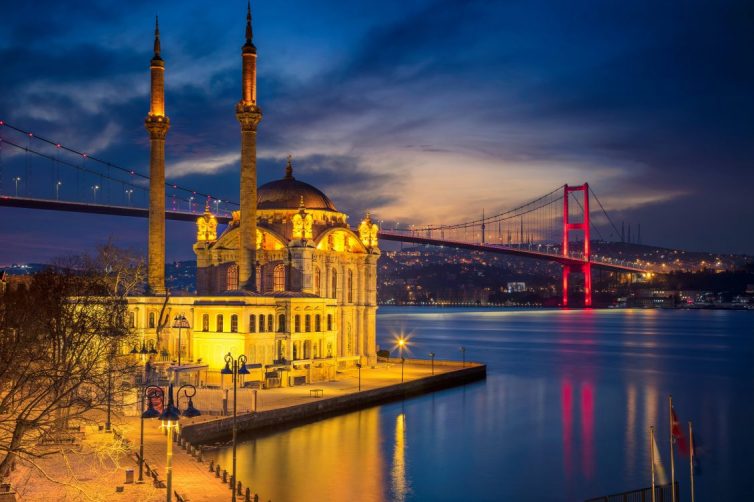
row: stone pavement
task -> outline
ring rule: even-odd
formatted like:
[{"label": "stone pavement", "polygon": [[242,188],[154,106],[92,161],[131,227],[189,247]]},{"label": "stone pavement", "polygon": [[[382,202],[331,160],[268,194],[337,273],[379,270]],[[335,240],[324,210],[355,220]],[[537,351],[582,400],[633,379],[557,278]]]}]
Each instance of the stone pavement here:
[{"label": "stone pavement", "polygon": [[[55,454],[37,461],[38,469],[23,464],[12,474],[11,481],[19,494],[20,501],[130,501],[149,502],[166,500],[166,489],[156,487],[145,471],[143,484],[124,484],[126,469],[134,469],[134,479],[138,479],[138,465],[133,454],[138,451],[140,419],[133,417],[117,417],[112,420],[116,434],[108,434],[89,427],[85,438],[76,451],[62,447]],[[231,499],[230,487],[209,471],[209,462],[200,462],[174,443],[173,448],[173,489],[190,502],[206,502]],[[336,381],[259,391],[257,411],[265,411],[358,392],[358,369],[352,369],[338,373]],[[166,461],[167,437],[158,420],[144,420],[144,458],[151,468],[157,471],[160,480],[166,482]],[[401,363],[382,363],[376,368],[362,368],[361,389],[368,390],[401,382]],[[432,370],[428,362],[405,362],[404,379],[408,381],[429,376]],[[460,364],[442,364],[438,362],[435,366],[435,374],[459,369]],[[193,419],[181,419],[182,424],[216,419],[217,417],[201,416]],[[309,391],[314,388],[323,390],[323,398],[312,398]],[[129,441],[127,445],[119,440],[120,434]],[[261,493],[258,500],[266,502],[265,494]],[[115,487],[123,487],[123,492],[117,492]],[[230,465],[220,467],[230,470]]]}]

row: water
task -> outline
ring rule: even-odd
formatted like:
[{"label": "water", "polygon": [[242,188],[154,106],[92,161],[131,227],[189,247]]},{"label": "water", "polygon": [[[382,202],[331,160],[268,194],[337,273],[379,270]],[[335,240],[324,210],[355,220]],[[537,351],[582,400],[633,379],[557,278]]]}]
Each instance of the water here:
[{"label": "water", "polygon": [[[686,436],[688,420],[692,420],[699,445],[700,472],[696,479],[697,501],[754,500],[754,313],[736,311],[615,310],[482,310],[419,308],[381,308],[378,317],[378,344],[387,349],[396,333],[410,333],[413,356],[424,357],[433,350],[439,358],[460,358],[459,345],[465,346],[467,358],[488,363],[487,381],[344,415],[243,442],[238,449],[239,479],[250,482],[263,499],[276,502],[325,501],[575,501],[649,485],[648,427],[654,424],[665,470],[670,477],[667,396],[670,392]],[[689,500],[689,458],[676,455],[676,473],[681,485],[681,500]],[[230,466],[230,451],[216,452],[222,466]]]}]

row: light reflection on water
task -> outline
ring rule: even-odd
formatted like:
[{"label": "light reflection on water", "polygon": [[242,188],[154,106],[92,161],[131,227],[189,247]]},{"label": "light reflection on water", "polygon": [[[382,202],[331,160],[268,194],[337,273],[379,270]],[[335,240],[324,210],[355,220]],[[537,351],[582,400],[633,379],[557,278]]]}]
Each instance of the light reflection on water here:
[{"label": "light reflection on water", "polygon": [[[691,419],[702,445],[702,474],[697,480],[697,500],[753,500],[754,403],[754,314],[745,312],[693,311],[550,311],[383,308],[378,315],[379,344],[390,348],[393,332],[413,332],[412,351],[417,358],[433,350],[439,358],[458,358],[458,347],[464,344],[468,358],[488,362],[487,381],[329,419],[247,441],[239,446],[239,479],[260,493],[260,499],[278,502],[309,500],[409,501],[512,500],[573,501],[647,485],[649,481],[648,427],[655,424],[660,452],[669,473],[667,395],[671,392],[682,424]],[[681,500],[688,500],[688,460],[676,456],[676,471],[681,484]],[[230,450],[218,452],[221,466],[230,466]]]}]

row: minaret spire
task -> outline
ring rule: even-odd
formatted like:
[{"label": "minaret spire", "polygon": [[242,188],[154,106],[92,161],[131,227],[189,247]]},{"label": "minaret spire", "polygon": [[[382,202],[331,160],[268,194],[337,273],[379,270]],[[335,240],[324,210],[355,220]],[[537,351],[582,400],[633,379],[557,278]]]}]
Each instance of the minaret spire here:
[{"label": "minaret spire", "polygon": [[155,18],[155,26],[154,55],[154,59],[161,59],[160,56],[161,49],[160,40],[159,30],[158,15]]},{"label": "minaret spire", "polygon": [[150,293],[160,295],[165,294],[165,141],[169,126],[169,119],[165,113],[164,80],[165,63],[160,56],[159,24],[156,17],[155,24],[154,55],[150,63],[151,84],[150,109],[145,121],[145,126],[149,133],[150,143],[150,161],[148,259],[148,284]]},{"label": "minaret spire", "polygon": [[247,7],[246,41],[242,48],[242,96],[236,107],[236,116],[241,128],[240,216],[239,233],[239,247],[236,261],[239,269],[239,284],[241,288],[252,291],[256,290],[256,250],[257,218],[257,177],[256,154],[256,137],[257,127],[262,118],[262,111],[257,105],[256,82],[256,71],[257,51],[252,41],[252,34],[250,1]]},{"label": "minaret spire", "polygon": [[289,154],[287,159],[287,163],[285,173],[285,179],[293,179],[293,178],[292,154]]},{"label": "minaret spire", "polygon": [[246,36],[246,40],[245,47],[250,47],[256,50],[256,49],[253,43],[253,35],[251,11],[250,6],[250,0],[249,0],[247,4],[247,13]]}]

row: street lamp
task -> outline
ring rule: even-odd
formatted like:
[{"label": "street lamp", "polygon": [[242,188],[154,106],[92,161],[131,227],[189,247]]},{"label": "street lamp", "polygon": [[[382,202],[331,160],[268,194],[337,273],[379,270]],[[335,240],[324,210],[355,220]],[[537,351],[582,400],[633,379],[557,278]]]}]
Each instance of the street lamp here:
[{"label": "street lamp", "polygon": [[398,341],[399,350],[401,359],[401,383],[405,382],[404,381],[404,373],[405,359],[403,355],[404,348],[406,345],[406,339],[402,337],[400,337]]},{"label": "street lamp", "polygon": [[194,198],[195,197],[191,196],[189,198],[189,212],[193,213],[193,202]]},{"label": "street lamp", "polygon": [[92,188],[93,194],[93,201],[96,202],[96,198],[97,190],[99,190],[99,185],[94,185],[90,188]]},{"label": "street lamp", "polygon": [[[144,443],[144,419],[156,418],[161,414],[154,408],[153,399],[159,399],[161,403],[164,403],[164,391],[159,386],[147,385],[141,393],[140,400],[140,408],[142,412],[140,418],[140,438],[139,461],[139,470],[138,483],[143,483]],[[148,405],[147,410],[144,410],[144,403],[146,397]]]},{"label": "street lamp", "polygon": [[360,363],[356,363],[356,365],[358,369],[358,390],[360,393],[361,389],[361,374],[362,364]]},{"label": "street lamp", "polygon": [[13,180],[15,183],[15,196],[18,197],[18,187],[19,183],[21,180],[21,178],[17,176],[18,177],[14,177]]},{"label": "street lamp", "polygon": [[126,198],[127,196],[127,200],[129,207],[131,204],[131,197],[133,193],[133,189],[126,189],[125,192]]},{"label": "street lamp", "polygon": [[219,199],[218,198],[215,202],[216,206],[216,214],[219,214],[219,205],[222,201]]},{"label": "street lamp", "polygon": [[60,187],[61,187],[63,183],[61,181],[57,181],[56,186],[56,200],[59,200],[59,195]]},{"label": "street lamp", "polygon": [[431,359],[431,374],[434,375],[434,359],[436,354],[434,352],[430,352],[429,355]]},{"label": "street lamp", "polygon": [[231,501],[236,502],[235,492],[236,486],[236,454],[237,432],[237,425],[236,421],[237,413],[237,385],[238,375],[247,375],[249,372],[246,367],[247,358],[243,354],[234,359],[230,352],[225,357],[225,366],[221,371],[222,375],[228,374],[232,375],[233,395],[233,408],[232,431],[232,466],[231,489]]},{"label": "street lamp", "polygon": [[[167,433],[166,475],[167,492],[166,497],[167,502],[171,502],[172,498],[172,444],[173,440],[172,433],[173,429],[177,428],[180,417],[180,410],[174,405],[173,394],[173,384],[170,384],[168,394],[168,404],[164,407],[164,392],[161,388],[156,387],[160,392],[152,391],[148,409],[142,413],[142,418],[154,418],[156,413],[152,403],[153,399],[159,397],[163,406],[163,411],[156,416],[162,423],[161,427],[165,428]],[[146,397],[150,397],[149,393]]]},{"label": "street lamp", "polygon": [[462,367],[465,367],[465,352],[466,350],[464,346],[462,346],[461,345],[460,350],[462,354]]},{"label": "street lamp", "polygon": [[181,330],[184,328],[190,328],[190,324],[186,318],[183,314],[178,314],[174,319],[173,328],[178,328],[178,366],[181,367],[181,355],[182,351],[181,340]]}]

